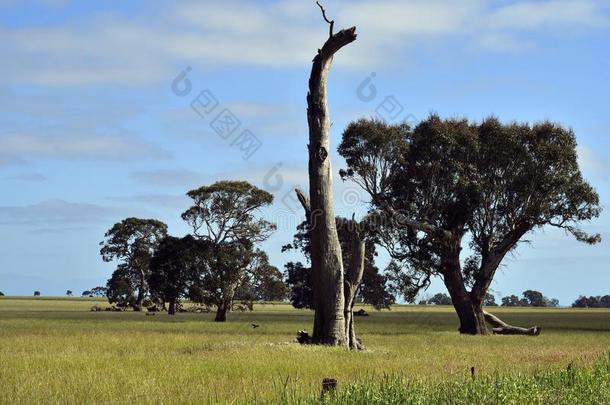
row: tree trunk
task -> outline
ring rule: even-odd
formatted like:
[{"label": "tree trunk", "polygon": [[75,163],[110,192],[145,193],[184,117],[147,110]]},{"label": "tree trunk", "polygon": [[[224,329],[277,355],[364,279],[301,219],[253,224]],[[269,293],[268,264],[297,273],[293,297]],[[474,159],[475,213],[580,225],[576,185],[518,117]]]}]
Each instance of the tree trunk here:
[{"label": "tree trunk", "polygon": [[348,346],[352,349],[358,350],[363,348],[361,344],[356,337],[354,324],[353,307],[354,307],[356,294],[361,283],[364,271],[364,266],[366,246],[366,241],[362,238],[357,230],[354,230],[350,243],[350,248],[351,252],[349,265],[345,273],[345,308],[344,313],[346,325],[346,336],[348,340]]},{"label": "tree trunk", "polygon": [[139,282],[138,293],[135,304],[133,306],[133,310],[136,311],[141,311],[145,294],[146,286],[146,280],[144,271],[140,270],[140,278]]},{"label": "tree trunk", "polygon": [[313,60],[313,64],[309,81],[309,92],[307,98],[308,107],[307,111],[309,131],[309,178],[311,211],[308,219],[310,226],[312,275],[315,311],[312,342],[320,344],[347,346],[347,341],[344,313],[344,282],[341,250],[337,233],[333,203],[330,152],[330,121],[327,100],[327,80],[333,57],[336,52],[356,39],[355,27],[332,34],[332,23],[330,36]]},{"label": "tree trunk", "polygon": [[466,290],[462,274],[460,260],[460,254],[461,248],[460,244],[461,238],[455,238],[445,242],[445,246],[442,253],[442,265],[441,270],[445,286],[446,286],[459,319],[460,323],[459,332],[464,334],[481,335],[489,334],[488,332],[483,313],[481,298],[474,297]]},{"label": "tree trunk", "polygon": [[214,321],[217,322],[225,322],[227,318],[227,315],[231,308],[232,298],[231,296],[231,299],[226,298],[218,305],[216,315]]},{"label": "tree trunk", "polygon": [[176,300],[173,298],[172,297],[169,301],[168,310],[168,315],[175,315],[176,307]]}]

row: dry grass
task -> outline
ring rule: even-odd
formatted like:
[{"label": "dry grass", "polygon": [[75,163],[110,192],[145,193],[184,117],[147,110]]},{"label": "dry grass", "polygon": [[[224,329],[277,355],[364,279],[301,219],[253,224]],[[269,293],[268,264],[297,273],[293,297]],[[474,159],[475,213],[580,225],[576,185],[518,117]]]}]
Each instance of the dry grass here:
[{"label": "dry grass", "polygon": [[[510,372],[531,373],[564,369],[570,363],[586,366],[603,356],[610,347],[610,310],[534,309],[497,309],[504,319],[515,324],[543,326],[543,334],[538,337],[500,336],[476,337],[458,335],[455,315],[449,307],[398,306],[391,311],[377,312],[370,310],[372,316],[357,319],[357,329],[368,348],[366,352],[354,353],[332,348],[300,346],[292,342],[297,330],[310,328],[312,315],[309,311],[297,311],[286,305],[257,305],[253,313],[232,313],[227,324],[213,323],[211,314],[179,314],[173,318],[166,315],[146,316],[142,313],[88,312],[93,304],[107,306],[104,302],[87,299],[18,299],[2,298],[0,304],[0,403],[117,403],[121,402],[158,403],[244,402],[275,398],[285,382],[294,395],[317,395],[321,379],[328,376],[337,377],[342,384],[365,382],[383,375],[394,374],[426,380],[431,384],[463,379],[473,365],[481,376]],[[251,322],[261,324],[260,328],[252,329]]]}]

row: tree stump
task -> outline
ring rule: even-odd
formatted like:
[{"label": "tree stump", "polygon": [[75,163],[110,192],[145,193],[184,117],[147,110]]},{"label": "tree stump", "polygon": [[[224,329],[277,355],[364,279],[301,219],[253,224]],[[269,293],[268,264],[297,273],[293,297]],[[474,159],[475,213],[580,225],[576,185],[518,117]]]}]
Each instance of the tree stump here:
[{"label": "tree stump", "polygon": [[324,378],[322,382],[322,385],[321,398],[323,398],[325,394],[336,391],[337,385],[337,380],[333,378]]}]

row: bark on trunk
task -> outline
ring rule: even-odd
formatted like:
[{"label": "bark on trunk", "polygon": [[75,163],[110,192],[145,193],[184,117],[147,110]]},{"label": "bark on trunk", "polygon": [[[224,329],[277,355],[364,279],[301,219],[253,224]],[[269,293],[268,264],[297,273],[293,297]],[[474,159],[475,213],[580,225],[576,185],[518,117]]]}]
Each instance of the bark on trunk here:
[{"label": "bark on trunk", "polygon": [[146,278],[144,272],[145,271],[140,270],[140,277],[139,284],[138,293],[135,304],[134,303],[133,310],[136,311],[141,311],[142,309],[143,302],[146,288]]},{"label": "bark on trunk", "polygon": [[169,302],[168,311],[168,315],[175,315],[176,305],[176,300],[174,299],[170,299]]},{"label": "bark on trunk", "polygon": [[133,310],[137,312],[141,311],[142,309],[143,297],[143,293],[139,291],[137,296],[136,301],[133,306]]},{"label": "bark on trunk", "polygon": [[217,322],[224,322],[226,321],[228,312],[229,312],[230,306],[228,306],[223,303],[224,304],[222,304],[218,306],[214,321]]},{"label": "bark on trunk", "polygon": [[453,240],[447,241],[442,255],[442,272],[444,283],[448,291],[460,322],[459,332],[464,334],[481,335],[489,334],[484,318],[481,298],[474,297],[466,290],[462,274],[460,260],[460,254],[461,248],[460,244],[461,238],[454,238]]},{"label": "bark on trunk", "polygon": [[348,340],[348,346],[352,349],[358,350],[363,348],[361,344],[356,337],[354,322],[353,310],[356,294],[361,283],[364,271],[364,266],[366,246],[366,242],[355,229],[350,242],[351,258],[349,265],[345,273],[345,287],[344,291],[345,297],[345,308],[344,313],[346,325],[346,336]]},{"label": "bark on trunk", "polygon": [[310,225],[312,273],[315,313],[312,343],[347,346],[347,342],[344,312],[344,279],[342,261],[342,254],[337,233],[333,203],[330,152],[330,121],[327,100],[327,80],[334,54],[342,48],[356,39],[355,27],[333,34],[331,24],[331,35],[314,58],[309,83],[309,92],[307,98],[308,107],[307,111],[309,131],[309,178],[311,211],[308,220]]}]

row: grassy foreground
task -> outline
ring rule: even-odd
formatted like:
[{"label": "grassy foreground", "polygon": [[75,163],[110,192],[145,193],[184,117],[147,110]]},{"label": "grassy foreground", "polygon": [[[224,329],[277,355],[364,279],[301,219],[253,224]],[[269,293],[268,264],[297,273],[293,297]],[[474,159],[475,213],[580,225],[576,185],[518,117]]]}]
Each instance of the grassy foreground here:
[{"label": "grassy foreground", "polygon": [[[457,334],[457,320],[450,307],[397,306],[391,311],[377,312],[369,309],[371,316],[357,319],[357,330],[368,348],[366,352],[354,353],[335,348],[305,347],[292,343],[297,330],[311,328],[312,314],[308,311],[297,311],[286,305],[257,305],[253,313],[231,313],[229,323],[213,323],[211,314],[187,314],[146,316],[142,313],[89,312],[93,304],[106,306],[105,302],[86,299],[5,298],[0,298],[0,403],[142,403],[313,402],[318,401],[322,377],[333,377],[339,380],[339,392],[326,400],[330,403],[574,403],[610,403],[610,359],[610,310],[536,309],[494,309],[508,322],[526,326],[538,324],[543,331],[540,337],[503,336],[474,337]],[[476,380],[470,378],[470,367],[475,367]],[[261,324],[254,330],[251,323]]]}]

